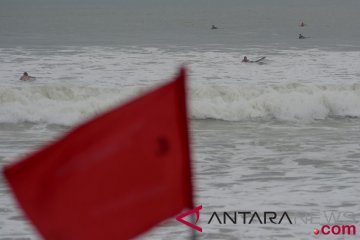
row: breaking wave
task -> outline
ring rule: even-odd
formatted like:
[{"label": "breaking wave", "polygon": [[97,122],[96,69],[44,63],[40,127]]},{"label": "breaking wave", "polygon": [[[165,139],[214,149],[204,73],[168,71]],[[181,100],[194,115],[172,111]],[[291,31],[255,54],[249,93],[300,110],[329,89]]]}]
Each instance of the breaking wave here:
[{"label": "breaking wave", "polygon": [[[319,85],[285,84],[283,85],[261,86],[253,86],[249,85],[241,86],[196,85],[191,86],[189,94],[190,106],[190,114],[192,119],[216,119],[228,121],[244,121],[258,119],[268,120],[272,119],[290,121],[308,121],[324,119],[331,117],[360,117],[360,84],[342,85]],[[0,123],[16,123],[23,122],[72,125],[98,114],[107,109],[138,95],[147,89],[143,87],[126,87],[118,89],[84,87],[65,85],[51,86],[46,85],[42,86],[9,87],[0,89]]]},{"label": "breaking wave", "polygon": [[346,117],[360,117],[360,84],[355,84],[346,86],[332,85],[312,85],[288,84],[286,85],[281,85],[261,87],[223,87],[211,86],[194,89],[192,95],[192,113],[195,118],[201,119],[210,118],[233,121],[262,118],[260,119],[273,119],[291,121],[308,121],[320,119],[324,119],[335,116]]}]

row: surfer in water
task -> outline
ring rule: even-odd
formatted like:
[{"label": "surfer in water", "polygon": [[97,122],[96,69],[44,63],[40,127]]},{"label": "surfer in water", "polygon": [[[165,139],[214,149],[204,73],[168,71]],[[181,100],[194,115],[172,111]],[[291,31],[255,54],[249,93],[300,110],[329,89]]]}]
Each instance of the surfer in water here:
[{"label": "surfer in water", "polygon": [[243,60],[241,61],[246,63],[249,62],[250,62],[248,58],[246,57],[248,56],[244,56]]},{"label": "surfer in water", "polygon": [[211,29],[214,30],[214,29],[218,29],[219,28],[214,25],[212,25]]},{"label": "surfer in water", "polygon": [[34,77],[30,76],[29,76],[27,72],[24,72],[22,76],[21,75],[20,80],[25,81],[36,79]]},{"label": "surfer in water", "polygon": [[300,39],[305,39],[306,37],[301,34],[299,34],[298,37]]},{"label": "surfer in water", "polygon": [[303,21],[302,21],[300,25],[300,27],[304,27],[305,25]]}]

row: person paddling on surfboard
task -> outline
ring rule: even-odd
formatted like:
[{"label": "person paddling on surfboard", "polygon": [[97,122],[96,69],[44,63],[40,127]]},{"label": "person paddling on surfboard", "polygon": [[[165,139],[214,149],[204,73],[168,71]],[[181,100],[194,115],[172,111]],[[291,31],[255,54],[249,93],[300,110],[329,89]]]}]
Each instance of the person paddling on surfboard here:
[{"label": "person paddling on surfboard", "polygon": [[31,80],[35,79],[35,77],[29,76],[27,72],[24,72],[22,76],[21,75],[20,80],[25,81]]},{"label": "person paddling on surfboard", "polygon": [[244,57],[242,61],[244,63],[262,63],[260,62],[266,58],[267,57],[262,57],[254,61],[250,60],[245,56]]},{"label": "person paddling on surfboard", "polygon": [[218,29],[219,28],[214,25],[212,25],[211,29],[214,30],[214,29]]}]

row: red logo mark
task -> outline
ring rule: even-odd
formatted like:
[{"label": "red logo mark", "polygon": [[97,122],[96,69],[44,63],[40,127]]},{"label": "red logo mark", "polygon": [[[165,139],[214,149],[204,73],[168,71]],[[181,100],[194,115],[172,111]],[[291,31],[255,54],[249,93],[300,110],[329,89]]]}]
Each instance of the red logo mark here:
[{"label": "red logo mark", "polygon": [[[202,209],[202,205],[199,205],[199,206],[178,216],[177,215],[176,220],[196,230],[200,232],[202,232],[202,228],[198,227],[200,226],[194,225],[198,222],[200,215],[200,210]],[[189,215],[193,214],[194,212],[196,215],[196,219],[195,224],[189,222],[183,219],[184,218]]]}]

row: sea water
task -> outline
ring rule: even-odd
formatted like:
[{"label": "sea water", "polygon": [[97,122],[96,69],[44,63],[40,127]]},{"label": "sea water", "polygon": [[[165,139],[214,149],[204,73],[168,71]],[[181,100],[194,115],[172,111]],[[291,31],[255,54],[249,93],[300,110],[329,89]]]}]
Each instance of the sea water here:
[{"label": "sea water", "polygon": [[[360,144],[360,36],[358,12],[360,1],[287,1],[283,0],[261,1],[166,1],[162,0],[146,1],[37,1],[3,0],[0,5],[0,167],[11,163],[55,139],[82,122],[147,91],[171,79],[182,64],[189,70],[188,93],[195,194],[195,203],[203,207],[198,225],[204,228],[198,239],[309,239],[314,237],[313,230],[325,224],[355,224],[360,230]],[[18,208],[3,178],[0,180],[0,239],[36,239],[40,238]],[[207,223],[213,211],[219,212],[248,211],[288,212],[294,224],[233,224]],[[189,239],[191,229],[172,219],[143,235],[141,239]],[[240,63],[244,55],[253,60],[266,56],[264,64],[250,64]],[[36,81],[24,82],[18,80],[24,70],[36,77]],[[303,40],[297,39],[298,33],[311,37]],[[338,236],[334,239],[351,239],[352,236]],[[298,27],[303,20],[308,26]],[[216,30],[209,29],[214,23]]]}]

